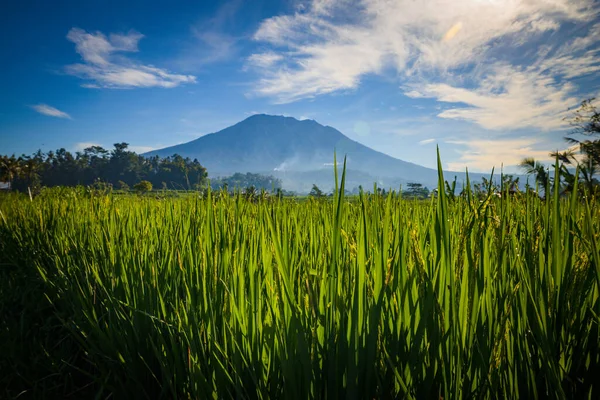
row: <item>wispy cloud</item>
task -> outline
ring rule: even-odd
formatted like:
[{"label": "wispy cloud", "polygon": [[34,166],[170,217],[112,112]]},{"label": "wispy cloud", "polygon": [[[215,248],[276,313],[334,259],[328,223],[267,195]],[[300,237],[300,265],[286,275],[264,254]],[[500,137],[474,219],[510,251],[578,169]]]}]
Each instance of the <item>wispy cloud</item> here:
[{"label": "wispy cloud", "polygon": [[72,28],[67,35],[67,39],[75,44],[77,53],[82,57],[83,63],[72,64],[65,67],[65,72],[88,81],[83,87],[96,88],[110,88],[114,89],[150,87],[172,88],[183,84],[196,82],[196,77],[189,75],[173,74],[164,69],[158,68],[151,65],[144,65],[137,63],[121,54],[138,52],[138,42],[144,37],[141,33],[134,31],[124,34],[111,34],[107,36],[100,32],[90,33],[78,28]]},{"label": "wispy cloud", "polygon": [[230,32],[235,26],[237,16],[243,5],[242,0],[229,0],[221,5],[217,10],[214,16],[210,18],[203,18],[190,27],[191,35],[191,40],[186,43],[181,54],[173,63],[186,71],[192,71],[197,70],[208,64],[221,62],[229,60],[235,57],[240,52],[240,47],[239,43],[243,36],[232,35]]},{"label": "wispy cloud", "polygon": [[[253,94],[270,97],[279,104],[334,92],[356,89],[366,75],[394,72],[406,95],[415,98],[430,98],[457,105],[454,109],[441,112],[438,117],[466,120],[490,129],[514,129],[528,127],[557,129],[560,113],[577,102],[575,94],[578,88],[571,80],[599,71],[598,54],[592,47],[597,44],[599,27],[589,23],[598,15],[598,5],[592,0],[509,0],[499,1],[397,0],[315,0],[291,14],[265,19],[253,36],[267,48],[248,57],[248,66],[256,65],[260,76],[254,87]],[[537,46],[541,49],[532,57],[525,60],[514,55]],[[577,25],[576,35],[560,31]]]},{"label": "wispy cloud", "polygon": [[541,74],[535,70],[524,70],[508,65],[496,65],[489,73],[478,82],[478,87],[469,89],[442,83],[428,84],[421,88],[425,96],[437,99],[442,102],[462,104],[457,107],[445,110],[437,115],[442,118],[458,119],[474,122],[487,129],[508,130],[528,127],[548,130],[553,129],[559,129],[564,126],[562,119],[569,107],[577,103],[578,99],[574,95],[574,85],[567,82],[559,84],[553,77]]},{"label": "wispy cloud", "polygon": [[195,61],[191,64],[201,65],[228,60],[236,54],[237,50],[237,38],[225,33],[217,31],[202,31],[197,29],[193,29],[194,33],[193,34],[199,45],[193,50],[189,51],[188,60],[192,57]]},{"label": "wispy cloud", "polygon": [[430,139],[425,139],[418,142],[419,145],[424,145],[432,143],[436,141],[436,139],[434,138],[428,138]]},{"label": "wispy cloud", "polygon": [[[105,145],[94,142],[78,142],[73,145],[73,150],[81,152],[87,148],[91,147],[96,146],[102,147],[108,150],[112,150],[112,146],[105,147]],[[138,154],[140,154],[154,150],[155,150],[161,147],[148,146],[138,145],[139,146],[133,145],[128,146],[128,151],[132,151]]]},{"label": "wispy cloud", "polygon": [[81,152],[87,148],[96,146],[103,147],[102,145],[97,143],[91,142],[78,142],[73,145],[73,150],[76,151]]},{"label": "wispy cloud", "polygon": [[425,98],[426,96],[420,92],[416,90],[409,90],[411,91],[407,91],[404,93],[407,97],[414,98]]},{"label": "wispy cloud", "polygon": [[539,148],[540,144],[539,140],[531,138],[518,138],[512,139],[451,140],[446,142],[463,147],[459,150],[460,156],[458,161],[447,163],[447,169],[454,171],[463,171],[467,165],[471,171],[488,171],[492,167],[496,167],[497,172],[502,165],[506,167],[513,167],[517,165],[526,157],[533,157],[538,160],[543,161],[550,161],[549,150]]},{"label": "wispy cloud", "polygon": [[150,146],[137,146],[133,145],[135,146],[129,146],[129,150],[134,152],[138,154],[140,154],[152,151],[158,149],[158,147]]},{"label": "wispy cloud", "polygon": [[34,105],[30,107],[41,114],[53,117],[69,119],[72,119],[70,115],[67,113],[57,109],[57,108],[50,106],[46,104],[37,104],[39,105]]},{"label": "wispy cloud", "polygon": [[251,55],[247,60],[250,65],[259,67],[264,68],[271,67],[275,65],[279,62],[284,60],[284,57],[280,54],[273,52],[266,52],[262,53],[256,53]]}]

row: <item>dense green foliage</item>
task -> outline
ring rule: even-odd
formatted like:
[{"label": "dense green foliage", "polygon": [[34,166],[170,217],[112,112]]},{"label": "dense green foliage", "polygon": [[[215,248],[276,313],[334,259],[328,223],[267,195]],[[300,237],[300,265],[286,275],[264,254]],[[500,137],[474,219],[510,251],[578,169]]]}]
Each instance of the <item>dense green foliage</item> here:
[{"label": "dense green foliage", "polygon": [[326,196],[326,194],[315,184],[314,183],[310,192],[309,191],[309,196],[317,198],[321,198]]},{"label": "dense green foliage", "polygon": [[403,196],[409,198],[424,199],[429,196],[429,189],[421,184],[412,182],[407,184],[407,189],[402,192]]},{"label": "dense green foliage", "polygon": [[[195,159],[184,158],[176,154],[170,157],[162,158],[158,156],[146,157],[127,150],[128,143],[117,143],[111,152],[99,146],[91,146],[74,155],[64,149],[46,153],[39,151],[30,156],[23,155],[20,157],[0,155],[0,181],[7,181],[13,189],[26,192],[28,188],[38,191],[42,187],[65,186],[84,186],[108,188],[112,187],[126,191],[143,181],[150,182],[150,189],[200,190],[208,187],[207,170]],[[281,188],[281,181],[273,177],[254,173],[236,173],[231,176],[212,179],[210,184],[213,189],[243,189],[275,191]]]},{"label": "dense green foliage", "polygon": [[151,191],[153,187],[151,182],[144,180],[136,184],[135,184],[133,188],[138,192],[143,193],[149,192]]},{"label": "dense green foliage", "polygon": [[558,158],[561,162],[559,177],[555,181],[546,166],[542,163],[532,158],[524,158],[520,165],[527,174],[534,176],[537,183],[543,188],[554,185],[554,181],[559,183],[561,193],[568,193],[573,192],[576,178],[581,182],[578,186],[580,191],[600,195],[600,182],[596,177],[600,171],[600,112],[594,104],[595,98],[582,101],[581,105],[566,119],[573,128],[565,138],[566,142],[571,145],[567,150],[549,153],[552,158]]},{"label": "dense green foliage", "polygon": [[214,189],[220,189],[231,190],[248,188],[252,188],[259,190],[276,191],[277,189],[281,189],[281,181],[273,176],[257,174],[258,173],[234,173],[232,176],[211,179],[210,186]]},{"label": "dense green foliage", "polygon": [[207,171],[198,161],[176,155],[164,158],[156,156],[148,158],[127,150],[128,143],[116,143],[110,152],[99,146],[91,146],[74,155],[64,149],[44,154],[40,151],[30,156],[0,156],[0,180],[6,180],[14,189],[26,191],[28,187],[33,188],[59,186],[93,185],[99,182],[119,188],[131,187],[142,180],[146,180],[159,188],[184,189],[196,189],[205,186],[207,181]]},{"label": "dense green foliage", "polygon": [[0,198],[0,379],[1,397],[27,396],[121,398],[445,398],[598,398],[600,394],[600,298],[600,211],[593,198],[560,197],[558,190],[544,202],[536,196],[487,196],[482,202],[469,192],[450,201],[444,190],[428,201],[407,200],[395,195],[361,194],[358,199],[345,199],[343,181],[330,201],[265,198],[250,202],[241,193],[209,192],[205,198],[191,197],[158,200],[152,197],[103,195],[69,189],[48,190],[32,200],[11,193]]}]

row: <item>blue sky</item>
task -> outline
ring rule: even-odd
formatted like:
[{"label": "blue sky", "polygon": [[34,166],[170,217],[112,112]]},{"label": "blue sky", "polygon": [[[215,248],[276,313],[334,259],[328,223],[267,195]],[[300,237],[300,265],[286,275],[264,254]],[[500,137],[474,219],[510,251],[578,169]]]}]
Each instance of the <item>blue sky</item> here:
[{"label": "blue sky", "polygon": [[599,53],[600,23],[598,2],[583,0],[358,0],[179,2],[155,1],[21,1],[4,4],[0,17],[0,55],[0,154],[55,150],[62,147],[75,151],[96,143],[108,147],[123,140],[140,152],[188,141],[226,127],[258,112],[307,118],[335,127],[355,140],[392,156],[434,168],[436,143],[440,146],[446,169],[488,171],[493,165],[510,171],[526,155],[544,159],[549,151],[567,147],[562,138],[568,128],[562,118],[583,99],[600,95]]}]

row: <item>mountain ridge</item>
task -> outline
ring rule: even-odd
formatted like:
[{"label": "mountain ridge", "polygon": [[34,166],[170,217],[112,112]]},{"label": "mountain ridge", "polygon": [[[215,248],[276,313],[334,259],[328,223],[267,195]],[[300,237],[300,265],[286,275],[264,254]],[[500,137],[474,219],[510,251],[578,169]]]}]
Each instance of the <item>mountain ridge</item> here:
[{"label": "mountain ridge", "polygon": [[[371,148],[349,138],[333,127],[320,124],[314,120],[300,120],[287,116],[276,116],[265,114],[255,114],[223,130],[204,135],[189,142],[145,153],[145,156],[159,156],[164,157],[178,154],[184,157],[197,158],[200,163],[207,168],[210,177],[224,176],[239,172],[267,173],[282,179],[284,188],[303,192],[309,190],[313,183],[330,186],[333,184],[333,156],[335,151],[339,162],[346,156],[347,160],[347,187],[362,185],[369,187],[375,182],[384,187],[396,187],[402,183],[417,182],[431,188],[437,186],[437,170],[395,158]],[[464,180],[465,173],[443,171],[447,174],[459,180]],[[469,174],[474,178],[479,175],[486,176],[479,174]]]}]

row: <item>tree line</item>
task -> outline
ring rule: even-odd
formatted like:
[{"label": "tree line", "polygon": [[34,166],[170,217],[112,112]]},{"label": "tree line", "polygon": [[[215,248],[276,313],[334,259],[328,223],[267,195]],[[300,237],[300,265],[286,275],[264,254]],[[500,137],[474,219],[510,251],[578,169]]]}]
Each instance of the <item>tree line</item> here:
[{"label": "tree line", "polygon": [[63,148],[45,153],[38,151],[31,156],[23,155],[19,157],[4,155],[0,156],[0,180],[8,182],[10,189],[22,191],[28,188],[35,189],[40,187],[90,185],[103,184],[126,190],[142,181],[147,181],[157,188],[188,189],[198,189],[207,184],[207,170],[198,161],[176,155],[164,158],[158,157],[145,157],[128,150],[128,143],[116,143],[111,151],[99,146],[91,146],[73,154]]},{"label": "tree line", "polygon": [[251,189],[271,191],[275,192],[282,188],[281,180],[272,176],[264,175],[256,173],[247,173],[243,174],[238,172],[230,176],[211,179],[210,184],[212,189],[217,189],[232,190],[244,188]]},{"label": "tree line", "polygon": [[129,150],[128,143],[115,143],[112,151],[99,146],[91,146],[74,154],[63,148],[45,153],[38,151],[30,156],[0,155],[0,181],[8,182],[9,188],[18,191],[36,190],[42,187],[65,186],[98,186],[126,190],[134,188],[140,191],[148,191],[152,189],[187,190],[203,190],[210,184],[213,189],[225,189],[248,188],[271,191],[281,190],[281,181],[275,177],[252,173],[236,173],[232,176],[219,178],[209,181],[206,168],[196,159],[184,158],[178,154],[162,158],[158,156],[146,157]]},{"label": "tree line", "polygon": [[[143,181],[150,183],[145,188],[192,190],[204,189],[209,184],[207,171],[197,159],[184,158],[177,154],[164,158],[157,156],[145,157],[128,150],[128,143],[115,143],[112,151],[99,146],[91,146],[73,154],[63,148],[45,153],[39,151],[30,156],[0,155],[0,181],[7,182],[11,189],[24,191],[29,188],[34,190],[43,186],[109,185],[116,188],[126,190]],[[573,128],[564,139],[571,145],[567,150],[550,153],[557,161],[560,180],[556,182],[547,165],[532,158],[523,159],[520,166],[527,174],[532,175],[541,191],[553,190],[555,184],[559,185],[561,193],[569,193],[574,189],[576,176],[579,182],[579,190],[592,194],[600,194],[600,183],[597,177],[600,170],[600,115],[593,98],[583,101],[567,120]],[[282,192],[280,180],[273,177],[249,173],[245,174],[237,173],[229,177],[215,179],[211,184],[212,188],[221,189],[250,188],[258,190],[270,190]],[[429,190],[416,183],[410,183],[404,194],[414,198],[427,198]],[[309,195],[323,198],[324,193],[315,184]],[[445,192],[455,194],[457,182],[446,183]],[[503,188],[518,188],[518,181],[503,181]],[[485,192],[489,186],[483,181],[477,191]]]}]

